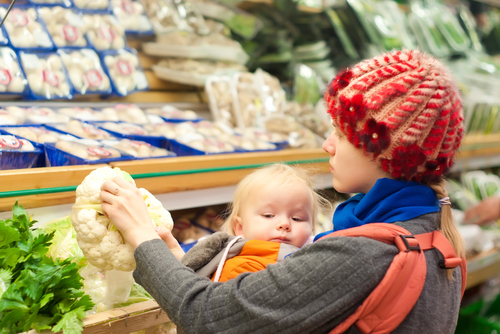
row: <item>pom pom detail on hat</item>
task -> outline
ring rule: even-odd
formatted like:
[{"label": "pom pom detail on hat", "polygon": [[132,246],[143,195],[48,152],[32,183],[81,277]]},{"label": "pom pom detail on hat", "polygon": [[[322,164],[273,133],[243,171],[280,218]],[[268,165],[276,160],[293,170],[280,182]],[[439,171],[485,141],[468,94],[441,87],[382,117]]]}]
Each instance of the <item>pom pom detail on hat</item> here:
[{"label": "pom pom detail on hat", "polygon": [[395,178],[430,183],[438,182],[451,166],[453,157],[460,145],[464,133],[462,103],[459,91],[450,72],[440,61],[425,53],[414,50],[404,50],[389,53],[364,61],[339,73],[330,84],[325,94],[328,110],[334,124],[353,145],[364,150],[365,154],[370,155],[389,174]]}]

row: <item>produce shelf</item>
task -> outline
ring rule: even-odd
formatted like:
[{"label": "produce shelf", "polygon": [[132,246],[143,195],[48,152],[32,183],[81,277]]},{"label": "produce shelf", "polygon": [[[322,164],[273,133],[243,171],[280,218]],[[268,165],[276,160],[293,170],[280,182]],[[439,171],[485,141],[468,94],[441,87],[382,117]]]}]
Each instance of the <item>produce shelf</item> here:
[{"label": "produce shelf", "polygon": [[500,249],[493,249],[487,252],[481,253],[467,260],[467,280],[466,287],[467,289],[478,285],[500,274]]},{"label": "produce shelf", "polygon": [[[221,187],[234,185],[253,170],[265,164],[277,162],[283,162],[289,164],[299,164],[308,168],[312,168],[319,174],[329,174],[328,155],[320,149],[298,150],[291,149],[282,151],[194,156],[111,163],[111,166],[120,168],[130,173],[136,180],[137,186],[145,188],[154,194],[162,194],[183,191]],[[0,171],[0,211],[9,211],[17,198],[25,208],[33,208],[65,204],[74,202],[76,186],[80,184],[86,175],[96,168],[105,165],[87,165],[83,166],[75,166],[40,168]]]}]

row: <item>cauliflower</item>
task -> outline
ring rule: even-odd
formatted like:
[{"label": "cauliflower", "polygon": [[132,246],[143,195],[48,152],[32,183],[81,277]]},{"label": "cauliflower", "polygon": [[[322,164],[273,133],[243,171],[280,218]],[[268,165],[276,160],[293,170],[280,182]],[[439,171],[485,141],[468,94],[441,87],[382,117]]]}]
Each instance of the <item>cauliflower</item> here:
[{"label": "cauliflower", "polygon": [[[122,171],[118,168],[102,167],[91,172],[77,188],[76,193],[76,201],[72,208],[71,222],[75,230],[78,244],[89,263],[101,269],[108,270],[131,271],[135,269],[135,261],[132,246],[124,242],[120,233],[102,212],[100,194],[100,187],[106,180],[111,180],[121,174],[126,180],[135,184],[133,180],[128,173]],[[172,231],[173,222],[170,214],[154,196],[142,187],[140,191],[146,205],[154,226],[165,227]]]}]

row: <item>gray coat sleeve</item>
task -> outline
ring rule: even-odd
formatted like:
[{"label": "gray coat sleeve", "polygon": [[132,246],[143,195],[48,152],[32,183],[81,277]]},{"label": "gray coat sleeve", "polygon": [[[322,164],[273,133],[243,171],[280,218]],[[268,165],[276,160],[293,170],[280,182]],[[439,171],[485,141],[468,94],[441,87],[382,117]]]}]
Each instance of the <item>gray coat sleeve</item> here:
[{"label": "gray coat sleeve", "polygon": [[378,284],[398,251],[396,247],[365,238],[336,237],[316,242],[298,251],[282,262],[268,266],[266,270],[255,273],[245,273],[225,283],[215,283],[206,278],[199,276],[176,260],[162,240],[154,240],[142,243],[135,251],[137,266],[133,276],[155,299],[172,320],[183,330],[188,333],[326,333],[347,318],[363,301]]}]

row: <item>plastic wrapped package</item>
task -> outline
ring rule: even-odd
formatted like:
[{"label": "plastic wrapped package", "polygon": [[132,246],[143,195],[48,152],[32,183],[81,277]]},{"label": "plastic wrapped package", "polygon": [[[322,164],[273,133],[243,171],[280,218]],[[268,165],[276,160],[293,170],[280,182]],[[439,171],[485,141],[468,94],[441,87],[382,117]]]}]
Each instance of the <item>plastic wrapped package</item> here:
[{"label": "plastic wrapped package", "polygon": [[259,89],[258,84],[255,79],[255,75],[251,73],[240,73],[235,75],[236,88],[237,92],[237,105],[242,116],[243,120],[244,126],[249,127],[256,127],[260,122],[260,120],[263,116],[263,106]]},{"label": "plastic wrapped package", "polygon": [[163,0],[144,0],[143,2],[145,7],[147,16],[148,16],[156,34],[160,34],[169,32],[177,30],[180,22],[180,18],[178,13],[175,8],[172,2]]},{"label": "plastic wrapped package", "polygon": [[239,106],[236,102],[237,96],[236,88],[233,80],[229,77],[220,77],[212,76],[207,79],[205,88],[209,101],[210,110],[215,121],[226,123],[229,127],[235,127],[244,128],[246,124],[245,120],[240,111]]},{"label": "plastic wrapped package", "polygon": [[0,109],[0,125],[10,125],[23,124],[24,122],[24,109],[18,108],[20,109],[20,113],[14,113],[10,111],[7,109]]},{"label": "plastic wrapped package", "polygon": [[[22,6],[17,8],[12,9],[4,23],[5,28],[9,37],[10,45],[16,49],[44,51],[49,51],[54,49],[54,44],[43,22],[39,18],[36,9],[31,7]],[[0,17],[3,18],[8,10],[3,5],[0,9]]]},{"label": "plastic wrapped package", "polygon": [[58,48],[65,47],[67,48],[72,47],[78,48],[87,47],[88,43],[85,37],[85,26],[82,15],[72,9],[56,6],[54,7],[42,7],[38,9],[40,15],[44,21],[48,31],[49,32],[54,43]]},{"label": "plastic wrapped package", "polygon": [[73,50],[59,49],[58,52],[68,73],[72,85],[76,93],[83,95],[92,93],[106,95],[110,94],[112,90],[109,78],[103,70],[101,66],[100,58],[94,50],[88,49]]},{"label": "plastic wrapped package", "polygon": [[212,75],[229,75],[238,72],[245,72],[248,70],[243,65],[236,63],[205,60],[200,60],[176,58],[170,58],[162,60],[152,67],[155,75],[161,79],[180,83],[190,85],[202,87],[205,86],[207,79]]},{"label": "plastic wrapped package", "polygon": [[25,94],[27,89],[27,81],[24,74],[21,70],[17,56],[15,52],[11,49],[7,47],[0,47],[0,94],[6,94],[10,95],[15,94]]},{"label": "plastic wrapped package", "polygon": [[40,107],[34,107],[25,109],[25,123],[30,124],[48,124],[61,123],[65,123],[69,122],[70,118],[69,116],[59,114],[50,108]]},{"label": "plastic wrapped package", "polygon": [[280,149],[277,145],[265,141],[259,140],[254,137],[250,135],[240,135],[223,133],[216,138],[223,142],[228,143],[238,149],[244,151],[250,152],[267,151],[272,151]]},{"label": "plastic wrapped package", "polygon": [[222,142],[214,138],[207,138],[202,135],[198,133],[188,133],[170,140],[170,150],[177,154],[178,156],[195,155],[202,155],[226,153],[231,153],[238,152],[233,146],[227,143]]},{"label": "plastic wrapped package", "polygon": [[57,129],[68,133],[80,138],[83,138],[97,140],[109,140],[115,138],[111,134],[91,124],[86,123],[76,120],[72,120],[65,124],[56,125],[52,126]]},{"label": "plastic wrapped package", "polygon": [[143,5],[139,1],[125,0],[111,0],[113,12],[114,14],[122,25],[127,33],[140,34],[154,34],[153,27],[146,14]]},{"label": "plastic wrapped package", "polygon": [[329,122],[319,117],[316,113],[315,109],[313,105],[308,103],[302,104],[294,101],[292,102],[287,102],[285,107],[284,114],[291,116],[295,118],[303,125],[321,137],[326,138],[329,136],[331,128]]},{"label": "plastic wrapped package", "polygon": [[206,35],[210,33],[210,30],[197,6],[194,5],[191,1],[187,0],[174,0],[172,4],[179,16],[180,20],[179,19],[178,27],[180,30],[193,32],[202,35]]},{"label": "plastic wrapped package", "polygon": [[56,111],[60,114],[66,115],[74,119],[77,119],[83,121],[119,121],[118,115],[113,108],[106,108],[101,111],[96,110],[89,108],[71,107],[66,108],[61,108]]},{"label": "plastic wrapped package", "polygon": [[153,146],[147,142],[131,140],[127,139],[123,139],[119,140],[106,140],[102,143],[108,146],[113,147],[127,153],[137,158],[154,158],[173,157],[177,155],[163,148]]},{"label": "plastic wrapped package", "polygon": [[24,126],[13,126],[0,128],[0,131],[7,134],[13,134],[19,137],[21,137],[40,144],[57,142],[63,134],[59,132],[49,130],[45,126],[39,125],[26,125]]},{"label": "plastic wrapped package", "polygon": [[285,106],[286,100],[286,94],[280,83],[279,79],[262,70],[263,69],[258,69],[255,73],[256,79],[258,83],[258,87],[260,87],[261,97],[265,114],[269,115],[273,113],[282,113]]},{"label": "plastic wrapped package", "polygon": [[34,166],[39,157],[43,154],[43,150],[35,144],[25,139],[18,138],[12,135],[0,135],[0,170],[18,169],[25,168],[30,168]]},{"label": "plastic wrapped package", "polygon": [[245,137],[254,138],[259,141],[263,141],[274,144],[279,148],[286,148],[288,145],[288,136],[285,135],[278,132],[274,132],[266,130],[259,128],[250,128],[248,127],[241,131],[236,131],[236,133]]},{"label": "plastic wrapped package", "polygon": [[118,121],[120,121],[138,124],[148,124],[149,122],[147,116],[142,109],[137,106],[133,104],[117,104],[115,107],[103,108],[101,112],[111,115],[115,114]]},{"label": "plastic wrapped package", "polygon": [[86,12],[105,13],[105,12],[110,13],[112,9],[110,0],[73,0],[74,5],[77,9],[82,10]]},{"label": "plastic wrapped package", "polygon": [[203,118],[200,118],[194,111],[188,110],[183,111],[176,108],[172,106],[166,105],[160,108],[154,108],[146,109],[145,112],[147,114],[151,114],[160,116],[164,120],[168,122],[172,122],[174,123],[178,122],[191,121],[195,122],[203,120]]},{"label": "plastic wrapped package", "polygon": [[211,33],[207,35],[200,35],[183,31],[177,31],[169,33],[163,34],[156,37],[156,42],[143,43],[143,49],[144,53],[154,56],[199,59],[223,61],[245,64],[249,58],[239,43],[220,33]]},{"label": "plastic wrapped package", "polygon": [[72,165],[93,164],[106,163],[114,161],[128,160],[132,160],[133,157],[116,149],[105,146],[96,141],[87,139],[79,139],[72,136],[62,136],[58,142],[54,143],[46,143],[45,146],[47,157],[50,166],[63,166]]},{"label": "plastic wrapped package", "polygon": [[110,133],[114,136],[118,138],[124,138],[133,140],[142,141],[146,142],[154,146],[161,147],[167,147],[166,138],[162,136],[156,135],[151,132],[144,127],[135,124],[124,122],[112,123],[114,122],[106,122],[104,123],[96,123],[100,128],[105,130]]},{"label": "plastic wrapped package", "polygon": [[21,64],[26,76],[30,90],[30,98],[35,100],[56,99],[71,99],[73,96],[71,85],[61,59],[57,53],[47,53],[41,54],[22,52],[20,54]]},{"label": "plastic wrapped package", "polygon": [[460,24],[458,20],[450,11],[445,5],[440,5],[436,4],[430,9],[435,22],[437,26],[446,39],[449,44],[454,50],[458,52],[462,52],[468,49],[470,45],[470,41],[467,35]]},{"label": "plastic wrapped package", "polygon": [[88,41],[91,43],[96,50],[100,51],[113,49],[114,50],[122,49],[127,46],[125,34],[125,30],[114,15],[102,15],[96,14],[92,15],[88,14],[83,16],[83,18],[86,28]]},{"label": "plastic wrapped package", "polygon": [[137,52],[133,49],[123,49],[121,50],[113,50],[105,51],[101,54],[102,62],[111,80],[114,92],[119,95],[124,96],[136,91],[148,90],[148,81],[139,63]]},{"label": "plastic wrapped package", "polygon": [[321,147],[324,139],[315,134],[296,120],[296,119],[290,116],[280,115],[273,115],[265,118],[263,121],[267,130],[274,132],[278,132],[288,137],[288,142],[291,148],[314,148]]}]

